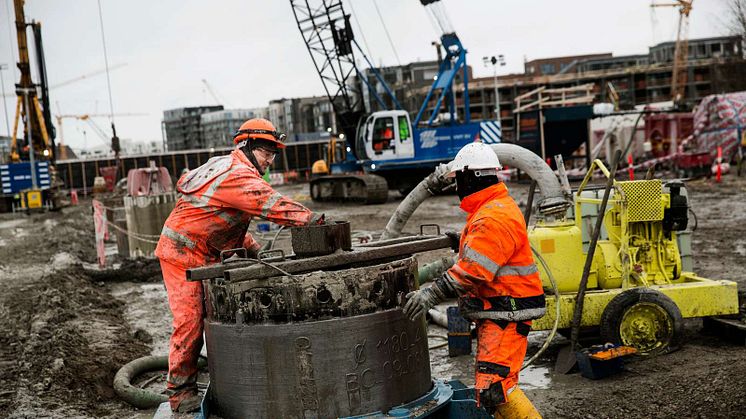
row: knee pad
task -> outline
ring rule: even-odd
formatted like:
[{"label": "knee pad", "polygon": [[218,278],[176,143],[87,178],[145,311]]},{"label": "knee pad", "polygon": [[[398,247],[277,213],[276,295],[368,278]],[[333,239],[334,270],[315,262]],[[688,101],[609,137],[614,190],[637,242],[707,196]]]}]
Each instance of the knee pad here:
[{"label": "knee pad", "polygon": [[478,397],[479,405],[483,407],[490,414],[494,415],[497,410],[498,405],[506,403],[505,394],[503,388],[502,381],[493,383],[486,389],[479,390]]}]

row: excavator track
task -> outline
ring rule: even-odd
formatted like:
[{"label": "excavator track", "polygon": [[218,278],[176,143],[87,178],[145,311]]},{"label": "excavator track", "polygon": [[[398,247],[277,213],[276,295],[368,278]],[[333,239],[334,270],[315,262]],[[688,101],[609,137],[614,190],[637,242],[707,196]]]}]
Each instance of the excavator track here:
[{"label": "excavator track", "polygon": [[359,175],[333,175],[325,176],[312,180],[310,184],[310,190],[311,196],[314,201],[325,202],[356,202],[366,204],[375,204],[386,203],[388,196],[388,185],[386,179],[380,176],[369,174],[363,174]]}]

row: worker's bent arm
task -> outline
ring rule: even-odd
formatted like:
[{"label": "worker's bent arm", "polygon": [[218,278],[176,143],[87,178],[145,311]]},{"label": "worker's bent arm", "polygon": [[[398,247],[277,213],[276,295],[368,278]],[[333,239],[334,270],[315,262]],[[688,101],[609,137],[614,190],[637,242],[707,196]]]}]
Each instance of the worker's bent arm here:
[{"label": "worker's bent arm", "polygon": [[516,241],[507,228],[491,219],[487,218],[473,221],[468,227],[460,250],[458,262],[446,272],[468,292],[473,291],[485,282],[492,281],[496,276],[499,269],[504,266],[514,253],[516,248]]},{"label": "worker's bent arm", "polygon": [[283,196],[262,179],[258,178],[242,176],[230,176],[223,183],[213,197],[218,203],[230,207],[284,226],[299,226],[308,225],[314,213],[299,203]]}]

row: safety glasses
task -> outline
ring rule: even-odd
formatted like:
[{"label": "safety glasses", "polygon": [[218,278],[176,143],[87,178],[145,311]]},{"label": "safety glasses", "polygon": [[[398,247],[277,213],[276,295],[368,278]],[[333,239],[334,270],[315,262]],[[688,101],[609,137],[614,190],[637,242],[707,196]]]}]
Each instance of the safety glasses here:
[{"label": "safety glasses", "polygon": [[269,161],[274,160],[279,153],[279,151],[277,150],[271,150],[264,147],[255,147],[254,149],[259,151],[263,154],[266,159],[271,160]]}]

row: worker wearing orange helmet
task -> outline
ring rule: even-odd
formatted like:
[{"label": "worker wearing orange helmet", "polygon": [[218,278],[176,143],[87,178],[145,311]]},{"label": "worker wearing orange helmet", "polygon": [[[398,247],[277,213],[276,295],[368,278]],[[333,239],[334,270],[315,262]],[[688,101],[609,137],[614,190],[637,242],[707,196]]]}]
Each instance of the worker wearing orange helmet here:
[{"label": "worker wearing orange helmet", "polygon": [[299,226],[323,222],[325,216],[315,214],[301,204],[284,197],[273,189],[262,177],[281,149],[285,148],[285,135],[277,132],[271,121],[258,118],[246,121],[234,135],[235,148],[229,155],[211,158],[208,162],[182,176],[177,184],[177,189],[182,195],[164,225],[155,253],[159,258],[173,316],[173,332],[170,341],[168,387],[171,407],[175,411],[186,412],[198,409],[200,401],[196,385],[198,357],[203,343],[203,291],[201,282],[186,282],[186,270],[219,262],[221,251],[242,247],[255,257],[261,247],[247,231],[251,218],[258,217],[286,226]]},{"label": "worker wearing orange helmet", "polygon": [[531,251],[523,215],[496,173],[502,167],[491,147],[482,143],[471,143],[462,148],[450,164],[449,175],[455,177],[462,210],[467,213],[467,221],[459,239],[454,232],[454,244],[458,243],[459,255],[457,263],[427,288],[422,288],[407,295],[408,300],[404,308],[404,313],[414,320],[445,299],[458,296],[460,312],[466,318],[476,322],[478,343],[475,386],[478,403],[497,418],[532,418],[541,417],[526,396],[517,386],[519,374],[527,350],[527,338],[532,320],[543,316],[545,312],[545,299],[541,281]]}]

